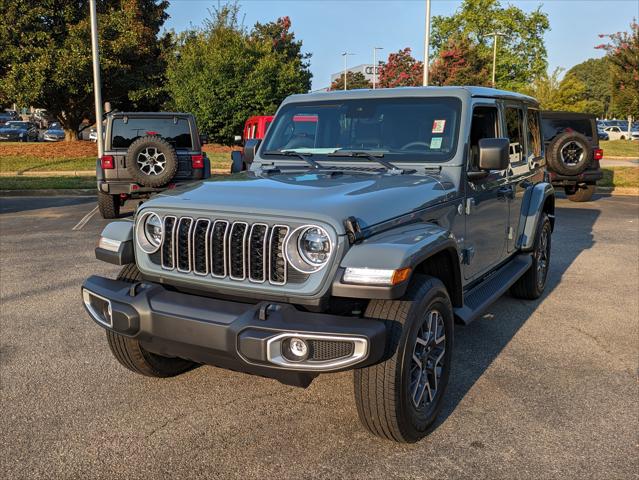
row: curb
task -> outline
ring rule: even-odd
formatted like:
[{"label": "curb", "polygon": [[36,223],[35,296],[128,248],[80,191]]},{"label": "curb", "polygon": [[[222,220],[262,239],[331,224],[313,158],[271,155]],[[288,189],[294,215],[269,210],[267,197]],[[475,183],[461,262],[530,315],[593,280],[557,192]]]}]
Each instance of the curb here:
[{"label": "curb", "polygon": [[639,158],[637,157],[614,156],[613,156],[603,156],[605,157],[601,160],[613,160],[630,161],[639,160]]},{"label": "curb", "polygon": [[96,196],[96,189],[24,189],[20,190],[0,190],[0,196],[5,197],[26,197],[30,196],[35,197],[46,196],[44,197],[53,196]]}]

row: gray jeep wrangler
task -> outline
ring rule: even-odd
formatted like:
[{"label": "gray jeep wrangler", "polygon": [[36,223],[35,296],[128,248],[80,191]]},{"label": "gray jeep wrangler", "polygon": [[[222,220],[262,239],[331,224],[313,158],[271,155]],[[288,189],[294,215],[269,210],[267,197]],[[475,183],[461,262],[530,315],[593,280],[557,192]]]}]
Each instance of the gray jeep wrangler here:
[{"label": "gray jeep wrangler", "polygon": [[[353,369],[356,406],[363,425],[375,435],[401,442],[415,442],[427,434],[442,406],[452,361],[454,323],[469,324],[506,291],[519,298],[535,299],[542,295],[548,275],[555,200],[553,187],[546,181],[538,104],[532,97],[485,88],[434,87],[347,91],[290,96],[283,102],[263,142],[254,150],[250,171],[163,192],[139,207],[133,220],[110,223],[103,231],[96,252],[97,258],[124,267],[116,280],[92,275],[82,286],[83,303],[92,319],[105,330],[112,353],[121,364],[140,375],[172,377],[202,363],[277,379],[287,384],[305,387],[319,374]],[[296,135],[295,116],[315,117],[314,130]]]}]

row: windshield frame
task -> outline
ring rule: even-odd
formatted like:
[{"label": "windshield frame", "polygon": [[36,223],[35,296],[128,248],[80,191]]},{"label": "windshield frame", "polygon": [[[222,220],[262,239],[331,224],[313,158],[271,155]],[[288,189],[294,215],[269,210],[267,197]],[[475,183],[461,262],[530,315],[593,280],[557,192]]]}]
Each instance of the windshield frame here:
[{"label": "windshield frame", "polygon": [[[276,150],[271,143],[278,129],[278,125],[291,109],[299,111],[292,116],[304,115],[303,109],[307,109],[306,115],[314,115],[312,109],[323,106],[335,106],[339,108],[349,103],[369,103],[392,102],[413,104],[419,102],[425,104],[446,101],[456,116],[451,137],[450,151],[440,154],[435,154],[433,158],[428,158],[430,154],[423,150],[407,151],[391,150],[382,147],[368,148],[355,148],[350,146],[338,147],[323,147],[283,149],[286,151],[310,155],[323,162],[340,163],[371,163],[365,156],[350,156],[346,153],[355,151],[382,157],[386,160],[395,164],[427,165],[431,166],[450,163],[456,157],[459,151],[460,134],[463,122],[464,109],[462,99],[454,95],[428,96],[415,95],[415,96],[362,97],[335,99],[309,100],[301,99],[284,103],[277,112],[261,144],[257,155],[261,161],[271,161],[275,159],[289,162],[294,161],[294,157],[283,154],[277,157]],[[339,154],[340,150],[346,152],[343,156]],[[267,151],[269,154],[267,159],[263,156]]]}]

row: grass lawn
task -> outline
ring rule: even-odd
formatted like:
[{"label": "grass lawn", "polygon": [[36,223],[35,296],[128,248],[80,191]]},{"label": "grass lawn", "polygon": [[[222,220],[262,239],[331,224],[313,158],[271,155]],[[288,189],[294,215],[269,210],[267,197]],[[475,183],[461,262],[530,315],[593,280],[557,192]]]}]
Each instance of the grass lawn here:
[{"label": "grass lawn", "polygon": [[639,158],[639,141],[617,140],[612,141],[600,141],[599,146],[604,150],[604,158],[611,156],[630,157]]},{"label": "grass lawn", "polygon": [[76,177],[72,176],[48,177],[34,177],[14,176],[12,177],[0,177],[0,190],[25,190],[48,189],[96,189],[96,181],[95,177]]},{"label": "grass lawn", "polygon": [[630,187],[639,188],[639,167],[610,167],[606,168],[602,168],[603,174],[603,179],[598,182],[598,185],[604,187]]}]

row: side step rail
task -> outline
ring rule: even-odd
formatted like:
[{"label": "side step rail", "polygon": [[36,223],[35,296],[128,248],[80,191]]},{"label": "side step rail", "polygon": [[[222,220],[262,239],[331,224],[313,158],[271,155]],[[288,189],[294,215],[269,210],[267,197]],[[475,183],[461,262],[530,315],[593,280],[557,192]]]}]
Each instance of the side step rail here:
[{"label": "side step rail", "polygon": [[469,291],[464,294],[464,306],[454,309],[455,316],[459,318],[466,325],[470,323],[481,315],[495,300],[503,295],[530,267],[532,263],[532,256],[528,253],[518,255],[498,270],[490,277]]}]

